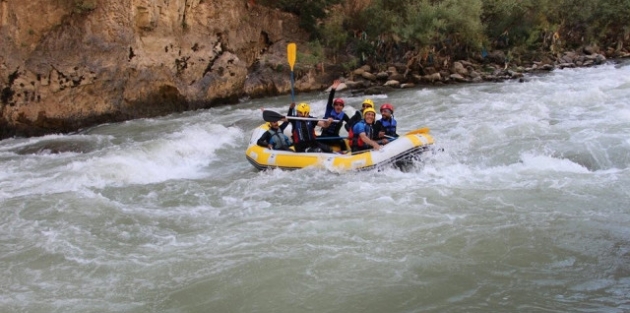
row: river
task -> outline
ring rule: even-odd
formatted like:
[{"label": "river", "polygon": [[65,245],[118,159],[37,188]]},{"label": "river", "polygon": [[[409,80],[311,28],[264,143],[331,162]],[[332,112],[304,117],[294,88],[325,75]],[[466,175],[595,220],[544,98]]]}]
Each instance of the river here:
[{"label": "river", "polygon": [[[313,169],[257,172],[243,155],[252,130],[262,122],[260,106],[284,113],[291,96],[243,101],[237,105],[94,127],[77,133],[0,141],[0,312],[288,312],[630,312],[630,62],[588,68],[557,70],[548,74],[527,76],[524,83],[513,81],[401,90],[372,98],[377,104],[394,103],[400,133],[428,125],[439,149],[406,171],[393,170],[341,173]],[[296,94],[297,100],[310,102],[314,115],[323,114],[327,93]],[[346,112],[352,114],[364,98],[338,91],[346,101]]]}]

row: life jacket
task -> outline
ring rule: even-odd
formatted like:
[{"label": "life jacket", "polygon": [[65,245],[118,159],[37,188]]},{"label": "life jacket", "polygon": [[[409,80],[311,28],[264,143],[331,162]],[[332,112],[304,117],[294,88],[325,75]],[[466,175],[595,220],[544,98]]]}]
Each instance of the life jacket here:
[{"label": "life jacket", "polygon": [[287,150],[290,144],[289,139],[280,129],[276,130],[270,128],[269,131],[271,135],[270,139],[269,140],[269,144],[271,144],[275,150]]},{"label": "life jacket", "polygon": [[294,126],[292,132],[293,142],[296,144],[302,142],[311,142],[316,140],[316,136],[314,127],[312,125],[309,121],[296,120],[293,125]]},{"label": "life jacket", "polygon": [[[356,148],[360,150],[367,148],[367,146],[360,137],[360,133],[356,134],[352,131],[351,143],[351,147]],[[375,138],[373,137],[374,132],[373,125],[370,125],[365,122],[365,120],[362,120],[355,125],[357,125],[361,124],[365,125],[363,127],[365,131],[366,136],[371,139]]]},{"label": "life jacket", "polygon": [[322,129],[321,136],[324,137],[330,137],[339,136],[339,132],[342,126],[342,121],[345,115],[343,111],[339,113],[333,110],[333,111],[326,115],[324,118],[332,117],[334,121],[335,120],[339,120],[339,122],[332,122],[329,126],[329,127]]},{"label": "life jacket", "polygon": [[396,129],[397,123],[393,116],[389,119],[391,120],[386,120],[383,118],[381,118],[381,124],[383,127],[387,135],[395,135],[396,133]]}]

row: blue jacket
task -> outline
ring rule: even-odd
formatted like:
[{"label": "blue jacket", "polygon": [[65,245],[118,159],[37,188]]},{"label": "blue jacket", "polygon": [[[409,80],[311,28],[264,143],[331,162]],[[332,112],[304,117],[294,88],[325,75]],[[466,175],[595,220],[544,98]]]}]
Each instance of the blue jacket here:
[{"label": "blue jacket", "polygon": [[377,134],[382,131],[384,131],[387,136],[397,137],[400,136],[396,133],[397,129],[397,123],[393,116],[392,116],[390,120],[386,120],[382,118],[375,123],[374,127]]}]

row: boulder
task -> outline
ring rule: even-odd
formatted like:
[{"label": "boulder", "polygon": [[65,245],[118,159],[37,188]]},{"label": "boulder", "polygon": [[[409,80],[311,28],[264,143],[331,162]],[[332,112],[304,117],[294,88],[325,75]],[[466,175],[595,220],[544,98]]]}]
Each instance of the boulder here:
[{"label": "boulder", "polygon": [[422,81],[433,83],[434,82],[443,80],[440,73],[433,73],[433,74],[422,76]]},{"label": "boulder", "polygon": [[540,66],[540,69],[546,71],[552,71],[554,68],[554,66],[550,64],[542,64],[544,65]]},{"label": "boulder", "polygon": [[464,77],[468,75],[468,71],[461,62],[457,61],[455,63],[454,61],[451,70],[452,73],[457,74],[463,77]]},{"label": "boulder", "polygon": [[355,70],[354,69],[353,74],[357,76],[361,76],[364,72],[365,74],[365,70],[361,68]]},{"label": "boulder", "polygon": [[406,79],[404,75],[400,74],[394,74],[389,76],[389,80],[404,81],[406,81]]},{"label": "boulder", "polygon": [[399,88],[400,86],[400,82],[396,80],[389,80],[383,85],[386,86],[394,88]]},{"label": "boulder", "polygon": [[456,74],[452,74],[449,76],[450,78],[451,79],[458,82],[468,82],[468,79],[464,78],[462,75],[455,73]]},{"label": "boulder", "polygon": [[345,83],[348,87],[350,89],[358,89],[367,87],[367,85],[363,82],[351,81],[347,80]]},{"label": "boulder", "polygon": [[389,78],[389,74],[386,72],[380,72],[376,74],[376,78],[379,80],[387,80]]},{"label": "boulder", "polygon": [[373,87],[369,87],[364,90],[364,94],[368,95],[383,94],[389,89],[387,87],[379,86],[371,86]]},{"label": "boulder", "polygon": [[376,79],[376,75],[373,74],[368,72],[364,72],[361,74],[361,78],[362,77],[366,79],[371,81],[375,81]]},{"label": "boulder", "polygon": [[596,56],[595,63],[599,65],[599,64],[603,64],[607,59],[604,55],[600,54],[597,54]]},{"label": "boulder", "polygon": [[588,55],[591,55],[597,53],[599,50],[599,48],[595,46],[590,45],[583,47],[583,52]]}]

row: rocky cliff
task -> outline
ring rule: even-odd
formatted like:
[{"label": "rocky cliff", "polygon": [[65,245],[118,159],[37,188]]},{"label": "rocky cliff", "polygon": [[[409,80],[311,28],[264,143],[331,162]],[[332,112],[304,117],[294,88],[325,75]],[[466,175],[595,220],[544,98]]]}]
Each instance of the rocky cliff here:
[{"label": "rocky cliff", "polygon": [[[245,95],[262,95],[287,92],[290,88],[288,66],[282,67],[286,62],[286,42],[304,40],[306,35],[298,31],[298,22],[295,16],[253,5],[244,0],[38,0],[19,1],[0,0],[0,137],[40,135],[53,132],[68,132],[99,123],[120,121],[133,118],[154,116],[185,110],[209,107],[217,103],[233,103]],[[261,62],[276,63],[275,69],[287,75],[265,75],[260,68]],[[267,71],[275,66],[266,66]]]}]

